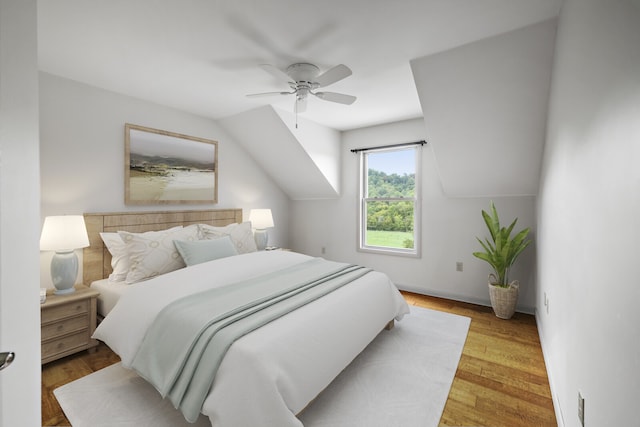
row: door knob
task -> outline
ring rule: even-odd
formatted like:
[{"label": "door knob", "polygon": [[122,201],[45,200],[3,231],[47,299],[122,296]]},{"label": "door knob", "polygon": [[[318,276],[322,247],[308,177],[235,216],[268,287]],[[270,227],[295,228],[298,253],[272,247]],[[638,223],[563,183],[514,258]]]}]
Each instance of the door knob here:
[{"label": "door knob", "polygon": [[0,352],[0,370],[2,370],[9,366],[13,361],[15,358],[15,353],[13,352]]}]

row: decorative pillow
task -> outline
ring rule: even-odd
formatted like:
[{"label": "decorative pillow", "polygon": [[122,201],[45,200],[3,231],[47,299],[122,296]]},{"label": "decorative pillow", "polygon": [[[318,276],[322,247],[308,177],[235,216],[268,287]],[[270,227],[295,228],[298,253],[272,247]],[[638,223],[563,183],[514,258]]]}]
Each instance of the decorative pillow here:
[{"label": "decorative pillow", "polygon": [[[109,282],[121,282],[125,280],[130,267],[129,255],[127,251],[127,246],[117,232],[101,232],[100,235],[104,243],[112,257],[111,262],[112,272],[109,276]],[[166,230],[158,231],[161,232],[170,232],[184,228],[181,226],[177,226]]]},{"label": "decorative pillow", "polygon": [[129,257],[130,265],[125,282],[130,284],[144,280],[185,267],[186,266],[172,241],[176,240],[195,241],[198,237],[198,229],[194,227],[188,227],[175,230],[153,231],[142,233],[132,233],[124,231],[117,232],[125,244]]},{"label": "decorative pillow", "polygon": [[189,241],[175,240],[174,243],[177,249],[187,266],[190,266],[213,260],[230,256],[237,255],[238,253],[229,235],[218,239],[208,240]]},{"label": "decorative pillow", "polygon": [[225,236],[229,236],[239,254],[253,252],[257,251],[257,247],[255,241],[251,226],[251,222],[244,222],[239,224],[235,223],[222,227],[217,227],[205,224],[199,224],[200,238],[205,240],[218,239]]}]

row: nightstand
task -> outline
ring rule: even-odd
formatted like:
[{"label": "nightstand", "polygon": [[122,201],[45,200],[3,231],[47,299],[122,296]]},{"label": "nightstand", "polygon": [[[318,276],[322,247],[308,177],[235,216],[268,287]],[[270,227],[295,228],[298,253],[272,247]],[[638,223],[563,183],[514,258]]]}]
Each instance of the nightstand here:
[{"label": "nightstand", "polygon": [[95,347],[99,343],[91,338],[96,326],[96,298],[100,293],[82,285],[77,285],[74,293],[66,295],[54,295],[51,289],[47,294],[46,302],[41,305],[41,363],[43,364],[77,352]]}]

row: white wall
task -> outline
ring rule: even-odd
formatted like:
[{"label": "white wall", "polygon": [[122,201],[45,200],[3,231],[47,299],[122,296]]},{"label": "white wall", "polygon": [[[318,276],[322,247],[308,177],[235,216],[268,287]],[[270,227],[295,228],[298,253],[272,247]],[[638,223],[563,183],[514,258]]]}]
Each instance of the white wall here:
[{"label": "white wall", "polygon": [[15,351],[16,359],[10,367],[0,372],[0,427],[26,426],[33,427],[41,425],[40,396],[40,325],[38,264],[39,220],[38,100],[36,0],[0,0],[0,352]]},{"label": "white wall", "polygon": [[340,144],[340,136],[339,132],[300,118],[300,129],[292,127],[287,113],[269,105],[265,105],[248,111],[218,120],[218,124],[241,145],[261,166],[290,199],[301,199],[332,198],[337,196],[339,157],[333,158]]},{"label": "white wall", "polygon": [[[417,119],[344,132],[342,152],[342,195],[339,199],[324,201],[292,201],[290,240],[293,249],[316,256],[370,266],[387,273],[399,287],[417,292],[454,298],[466,301],[489,304],[487,284],[488,265],[472,256],[472,252],[481,249],[474,236],[486,236],[485,226],[480,213],[489,206],[490,198],[448,198],[443,195],[441,182],[437,172],[435,157],[429,144],[423,147],[422,255],[420,259],[357,252],[358,196],[358,155],[349,151],[354,148],[391,144],[425,139],[424,119]],[[494,200],[504,221],[518,217],[521,229],[528,226],[535,230],[535,197],[501,197]],[[532,244],[522,255],[512,273],[522,284],[519,305],[521,310],[532,311],[534,303],[534,273],[535,249]],[[463,262],[464,272],[456,272],[457,261]]]},{"label": "white wall", "polygon": [[553,75],[547,140],[541,177],[538,213],[539,274],[537,304],[541,309],[544,292],[549,296],[549,314],[542,308],[538,314],[539,329],[560,425],[575,427],[580,425],[577,414],[577,395],[580,390],[585,398],[585,426],[638,426],[637,399],[640,394],[640,311],[637,306],[640,299],[638,249],[640,238],[640,2],[628,0],[566,0],[559,21],[556,60]]},{"label": "white wall", "polygon": [[411,61],[412,68],[430,140],[437,158],[445,194],[451,197],[474,196],[493,196],[536,195],[544,143],[549,89],[553,61],[556,21],[550,20]]},{"label": "white wall", "polygon": [[[271,208],[274,216],[275,228],[269,230],[271,244],[288,247],[289,199],[240,145],[222,130],[215,121],[134,98],[110,92],[45,73],[40,73],[40,110],[42,210],[42,221],[47,215],[74,214],[90,212],[191,209],[206,208],[243,208],[246,221],[251,208]],[[124,123],[130,123],[219,141],[218,201],[217,205],[187,205],[125,206],[124,201]],[[41,265],[41,281],[50,287],[49,268],[50,253],[43,253]]]},{"label": "white wall", "polygon": [[337,193],[340,188],[340,174],[341,158],[340,154],[341,138],[340,132],[307,119],[301,116],[297,116],[292,112],[274,108],[276,112],[311,158],[329,183]]}]

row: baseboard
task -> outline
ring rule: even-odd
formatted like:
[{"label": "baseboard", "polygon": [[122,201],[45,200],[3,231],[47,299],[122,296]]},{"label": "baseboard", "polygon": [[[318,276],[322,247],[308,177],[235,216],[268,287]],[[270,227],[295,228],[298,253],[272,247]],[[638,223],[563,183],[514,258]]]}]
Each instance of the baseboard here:
[{"label": "baseboard", "polygon": [[[490,300],[470,297],[463,295],[431,290],[433,289],[418,288],[414,286],[395,283],[398,289],[419,294],[469,303],[489,307],[491,306]],[[535,307],[523,306],[518,305],[516,309],[517,312],[533,315],[535,314]]]},{"label": "baseboard", "polygon": [[555,382],[553,378],[551,370],[550,371],[548,360],[550,360],[547,356],[547,352],[545,349],[545,345],[546,341],[544,338],[544,334],[543,330],[540,325],[539,318],[539,312],[536,308],[535,313],[536,324],[543,354],[543,358],[545,361],[545,367],[549,384],[556,417],[556,420],[558,427],[565,427],[565,424],[561,408],[557,394],[555,391]]}]

